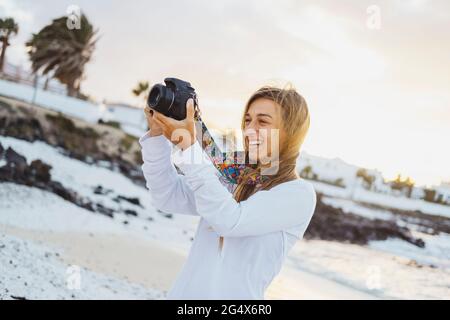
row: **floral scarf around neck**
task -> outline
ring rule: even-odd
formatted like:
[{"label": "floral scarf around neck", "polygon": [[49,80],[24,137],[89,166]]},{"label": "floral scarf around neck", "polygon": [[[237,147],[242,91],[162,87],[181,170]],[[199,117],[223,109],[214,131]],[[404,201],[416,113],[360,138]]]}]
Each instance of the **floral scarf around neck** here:
[{"label": "floral scarf around neck", "polygon": [[260,174],[255,164],[249,164],[246,158],[246,153],[243,151],[235,151],[224,153],[222,152],[212,137],[208,129],[198,113],[196,114],[195,119],[201,127],[201,137],[197,137],[202,140],[201,143],[203,149],[219,172],[219,179],[226,185],[230,192],[233,192],[238,184],[242,183],[243,176],[246,180],[245,183],[251,184],[260,187],[262,182],[266,180],[268,177]]}]

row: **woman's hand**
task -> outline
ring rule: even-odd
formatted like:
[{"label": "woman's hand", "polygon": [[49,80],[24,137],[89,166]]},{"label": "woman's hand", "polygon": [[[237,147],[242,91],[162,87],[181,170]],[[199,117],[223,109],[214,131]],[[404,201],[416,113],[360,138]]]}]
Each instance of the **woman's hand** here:
[{"label": "woman's hand", "polygon": [[186,104],[186,118],[180,121],[167,117],[162,114],[158,112],[154,111],[152,119],[162,130],[164,136],[170,141],[175,144],[180,148],[184,150],[190,147],[195,141],[196,134],[195,130],[194,111],[194,104],[192,99],[189,99]]},{"label": "woman's hand", "polygon": [[155,111],[149,107],[145,107],[144,110],[148,126],[150,129],[150,136],[158,136],[163,134],[163,131],[160,125],[157,124],[153,117],[155,113]]}]

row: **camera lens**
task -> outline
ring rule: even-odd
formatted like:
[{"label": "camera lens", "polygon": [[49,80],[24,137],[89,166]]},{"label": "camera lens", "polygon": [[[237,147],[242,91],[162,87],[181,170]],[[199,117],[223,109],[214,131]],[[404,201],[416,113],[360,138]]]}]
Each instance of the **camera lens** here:
[{"label": "camera lens", "polygon": [[155,84],[150,91],[147,102],[149,106],[157,111],[167,115],[169,114],[169,110],[174,102],[175,95],[173,91],[169,88],[161,84]]},{"label": "camera lens", "polygon": [[148,101],[149,106],[153,107],[153,108],[157,106],[159,102],[162,95],[162,85],[155,85],[152,89],[149,94]]}]

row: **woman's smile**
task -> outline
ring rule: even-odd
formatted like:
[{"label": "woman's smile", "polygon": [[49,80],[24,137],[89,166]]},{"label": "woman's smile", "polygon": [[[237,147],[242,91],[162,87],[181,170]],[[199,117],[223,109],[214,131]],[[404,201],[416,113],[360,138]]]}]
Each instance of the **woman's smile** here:
[{"label": "woman's smile", "polygon": [[249,145],[250,147],[254,147],[262,144],[262,140],[249,140]]}]

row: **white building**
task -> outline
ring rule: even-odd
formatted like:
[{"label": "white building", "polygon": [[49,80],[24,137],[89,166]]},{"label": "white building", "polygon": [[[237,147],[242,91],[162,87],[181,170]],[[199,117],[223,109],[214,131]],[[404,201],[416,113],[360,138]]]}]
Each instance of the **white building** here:
[{"label": "white building", "polygon": [[450,181],[446,182],[440,182],[442,183],[438,186],[433,187],[433,188],[436,192],[435,200],[436,199],[437,201],[439,198],[443,198],[442,199],[445,203],[450,204]]},{"label": "white building", "polygon": [[411,198],[416,199],[423,199],[425,196],[425,191],[423,187],[416,187],[415,185],[412,189],[411,194]]},{"label": "white building", "polygon": [[138,136],[142,135],[147,129],[147,124],[144,113],[142,109],[134,106],[123,103],[104,103],[99,105],[100,118],[104,121],[113,121],[119,123],[122,129],[128,133]]},{"label": "white building", "polygon": [[[357,171],[362,168],[349,164],[339,158],[335,158],[329,159],[311,155],[304,151],[302,151],[300,156],[297,161],[298,172],[300,172],[307,166],[311,166],[313,173],[317,175],[317,180],[331,183],[335,183],[340,179],[342,180],[342,184],[346,187],[353,187],[363,184],[360,178],[357,177]],[[384,183],[382,175],[378,170],[366,169],[367,174],[374,177],[374,181],[372,185],[372,190],[386,193],[390,192],[390,187]]]}]

